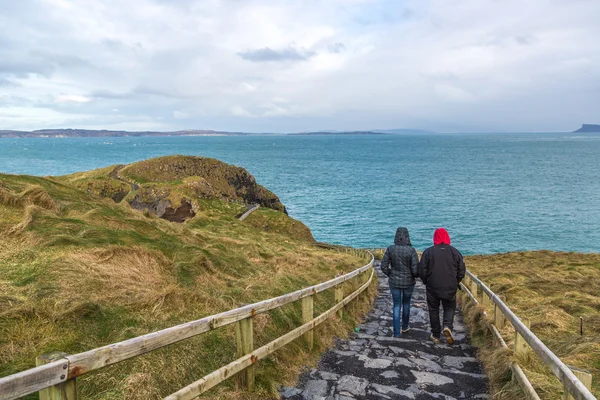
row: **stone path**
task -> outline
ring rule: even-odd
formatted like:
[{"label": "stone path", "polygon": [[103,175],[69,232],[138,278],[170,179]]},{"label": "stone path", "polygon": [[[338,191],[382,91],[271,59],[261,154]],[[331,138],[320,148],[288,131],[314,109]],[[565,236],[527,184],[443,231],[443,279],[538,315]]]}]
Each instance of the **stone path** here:
[{"label": "stone path", "polygon": [[455,316],[455,343],[451,346],[444,343],[435,345],[429,340],[429,327],[424,285],[418,283],[413,294],[410,321],[411,331],[400,338],[392,338],[392,301],[387,278],[376,268],[379,278],[379,294],[371,311],[357,333],[353,333],[349,339],[338,341],[335,348],[322,356],[317,369],[306,371],[300,378],[298,387],[281,388],[281,398],[292,400],[344,400],[359,399],[370,400],[393,399],[412,399],[416,400],[437,399],[447,400],[462,399],[488,399],[487,381],[480,363],[475,357],[475,350],[469,343],[460,313]]}]

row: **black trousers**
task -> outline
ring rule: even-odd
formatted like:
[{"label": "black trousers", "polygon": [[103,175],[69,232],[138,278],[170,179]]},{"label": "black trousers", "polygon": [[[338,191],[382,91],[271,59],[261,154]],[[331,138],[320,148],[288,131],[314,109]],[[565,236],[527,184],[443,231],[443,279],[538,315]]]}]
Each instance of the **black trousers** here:
[{"label": "black trousers", "polygon": [[440,303],[442,304],[443,310],[443,327],[447,327],[453,330],[453,323],[456,306],[456,292],[449,294],[440,294],[427,288],[427,301],[430,319],[431,332],[436,337],[440,337],[442,328],[440,324]]}]

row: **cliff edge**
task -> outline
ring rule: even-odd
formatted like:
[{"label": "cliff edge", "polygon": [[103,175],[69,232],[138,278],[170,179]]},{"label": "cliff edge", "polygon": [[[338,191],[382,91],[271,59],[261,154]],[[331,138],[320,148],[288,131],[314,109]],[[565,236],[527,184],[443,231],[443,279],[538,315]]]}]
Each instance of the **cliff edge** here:
[{"label": "cliff edge", "polygon": [[582,127],[579,129],[574,131],[574,133],[581,133],[585,132],[590,133],[600,133],[600,125],[596,124],[582,124]]}]

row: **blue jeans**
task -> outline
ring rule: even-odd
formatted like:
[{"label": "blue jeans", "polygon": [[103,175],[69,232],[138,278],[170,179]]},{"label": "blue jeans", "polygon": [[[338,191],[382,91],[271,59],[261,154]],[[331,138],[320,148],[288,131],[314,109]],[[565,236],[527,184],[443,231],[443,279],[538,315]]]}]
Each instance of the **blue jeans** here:
[{"label": "blue jeans", "polygon": [[400,335],[400,309],[402,305],[402,329],[404,330],[409,328],[410,307],[411,297],[414,289],[414,285],[405,289],[395,288],[390,286],[393,302],[393,329],[395,337]]}]

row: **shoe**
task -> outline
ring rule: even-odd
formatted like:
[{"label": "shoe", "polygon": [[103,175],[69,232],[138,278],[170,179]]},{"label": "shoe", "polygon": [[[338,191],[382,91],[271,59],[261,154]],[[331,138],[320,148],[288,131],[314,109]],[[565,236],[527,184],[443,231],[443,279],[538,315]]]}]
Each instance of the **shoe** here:
[{"label": "shoe", "polygon": [[446,326],[443,330],[443,334],[446,338],[447,344],[452,345],[454,342],[454,338],[451,329],[447,327]]},{"label": "shoe", "polygon": [[409,326],[408,328],[404,329],[401,330],[401,332],[402,334],[407,333],[411,330]]},{"label": "shoe", "polygon": [[402,336],[400,335],[393,335],[394,338],[399,338]]},{"label": "shoe", "polygon": [[430,338],[434,344],[438,344],[440,343],[440,339],[436,337],[432,334],[431,333]]}]

